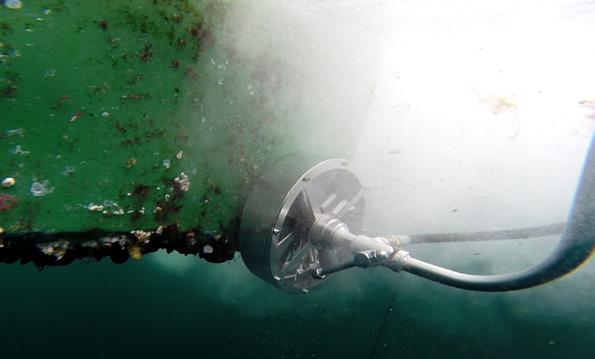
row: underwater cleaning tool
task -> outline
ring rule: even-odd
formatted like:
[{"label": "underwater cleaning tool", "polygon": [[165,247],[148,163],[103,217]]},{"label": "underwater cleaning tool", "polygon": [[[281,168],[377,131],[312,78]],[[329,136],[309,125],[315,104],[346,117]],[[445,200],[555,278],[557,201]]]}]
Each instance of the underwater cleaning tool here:
[{"label": "underwater cleaning tool", "polygon": [[[367,268],[375,266],[383,266],[397,272],[404,271],[450,286],[479,291],[506,291],[527,288],[551,281],[574,270],[588,259],[595,245],[595,139],[594,135],[585,163],[568,222],[519,229],[463,233],[451,233],[392,235],[373,237],[361,233],[365,211],[365,190],[347,160],[331,159],[311,167],[311,160],[297,156],[278,161],[262,174],[245,203],[237,228],[212,235],[198,229],[181,230],[174,224],[147,231],[140,230],[113,232],[100,230],[81,232],[0,232],[0,262],[32,262],[39,267],[68,264],[77,259],[110,257],[116,264],[160,249],[198,256],[212,262],[222,262],[233,258],[238,249],[247,267],[260,278],[289,293],[306,293],[325,282],[332,274],[353,267]],[[404,247],[418,243],[443,243],[533,238],[562,234],[562,238],[556,251],[542,263],[520,272],[500,275],[472,275],[457,272],[415,259]]]},{"label": "underwater cleaning tool", "polygon": [[[397,272],[404,271],[450,286],[476,291],[507,291],[533,287],[556,279],[574,270],[588,259],[595,247],[595,137],[593,135],[568,222],[522,229],[486,232],[409,235],[392,235],[381,237],[371,237],[360,233],[364,211],[364,187],[349,168],[349,162],[342,160],[328,160],[308,170],[285,193],[279,183],[282,173],[274,170],[256,187],[245,208],[240,231],[240,248],[244,261],[251,271],[264,280],[287,292],[304,293],[321,284],[332,274],[353,267],[367,268],[374,266],[383,266]],[[402,247],[408,244],[530,238],[561,234],[562,238],[555,252],[543,262],[520,272],[498,275],[472,275],[457,272],[416,259]],[[282,201],[281,208],[271,205],[277,201]]]}]

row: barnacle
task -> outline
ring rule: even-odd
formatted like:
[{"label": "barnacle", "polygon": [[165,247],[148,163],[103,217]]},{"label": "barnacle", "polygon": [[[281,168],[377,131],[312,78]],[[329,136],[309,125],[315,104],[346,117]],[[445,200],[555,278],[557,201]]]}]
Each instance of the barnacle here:
[{"label": "barnacle", "polygon": [[3,180],[2,181],[2,187],[7,188],[9,188],[13,186],[16,182],[15,178],[11,177],[8,177]]}]

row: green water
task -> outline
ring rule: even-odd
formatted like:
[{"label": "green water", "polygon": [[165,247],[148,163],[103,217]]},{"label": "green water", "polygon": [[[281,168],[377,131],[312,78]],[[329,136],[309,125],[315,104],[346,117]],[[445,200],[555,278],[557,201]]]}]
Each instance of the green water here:
[{"label": "green water", "polygon": [[[0,30],[3,59],[0,65],[0,177],[14,176],[18,184],[1,192],[19,198],[18,206],[0,213],[0,226],[7,231],[153,228],[168,223],[219,231],[237,216],[254,175],[273,156],[294,151],[300,141],[290,135],[297,129],[307,132],[315,121],[291,106],[280,79],[269,72],[271,66],[283,72],[274,55],[255,52],[251,57],[234,57],[233,50],[202,33],[197,40],[190,30],[197,24],[222,34],[226,2],[149,1],[51,1],[25,1],[22,10],[0,9]],[[251,275],[239,259],[214,266],[197,258],[159,252],[121,265],[80,261],[67,267],[38,270],[31,265],[0,265],[0,358],[311,358],[589,358],[595,356],[595,266],[591,262],[576,273],[553,284],[521,292],[497,294],[473,293],[440,286],[405,274],[399,276],[380,269],[342,273],[319,290],[305,296],[291,296],[280,292]],[[167,184],[184,171],[192,185],[183,198],[176,198],[168,208],[181,208],[162,217],[152,212],[169,195]],[[118,203],[125,215],[88,211],[87,204],[102,204],[107,200]],[[31,196],[31,183],[47,181],[53,191],[41,197]],[[140,186],[150,186],[149,194],[131,195]],[[320,146],[328,157],[333,151]]]},{"label": "green water", "polygon": [[[307,296],[288,296],[261,282],[247,273],[240,261],[217,265],[197,261],[183,271],[165,271],[150,258],[120,266],[104,263],[50,269],[39,272],[30,267],[4,266],[1,272],[3,287],[0,305],[3,309],[0,333],[3,357],[86,357],[90,358],[161,357],[192,358],[208,357],[227,358],[369,358],[374,352],[376,358],[412,357],[417,358],[534,358],[589,358],[593,353],[595,311],[593,293],[593,264],[561,282],[527,291],[507,294],[477,294],[446,288],[404,275],[396,282],[393,274],[378,270],[346,273],[318,291]],[[171,258],[175,263],[185,259]]]}]

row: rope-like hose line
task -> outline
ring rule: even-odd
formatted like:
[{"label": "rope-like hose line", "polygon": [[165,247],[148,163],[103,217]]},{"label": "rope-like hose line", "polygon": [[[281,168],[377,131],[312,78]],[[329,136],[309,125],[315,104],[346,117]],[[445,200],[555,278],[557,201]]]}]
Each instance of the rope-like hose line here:
[{"label": "rope-like hose line", "polygon": [[532,227],[513,229],[491,231],[449,233],[414,234],[407,236],[405,244],[430,243],[460,242],[471,241],[509,240],[542,237],[563,234],[566,222],[552,224]]},{"label": "rope-like hose line", "polygon": [[450,286],[471,290],[486,291],[503,291],[516,290],[536,286],[556,279],[574,270],[589,259],[595,248],[595,134],[592,139],[576,194],[574,202],[564,234],[556,251],[543,262],[525,270],[519,272],[500,275],[473,275],[457,272],[421,261],[405,254],[397,264],[397,268]]}]

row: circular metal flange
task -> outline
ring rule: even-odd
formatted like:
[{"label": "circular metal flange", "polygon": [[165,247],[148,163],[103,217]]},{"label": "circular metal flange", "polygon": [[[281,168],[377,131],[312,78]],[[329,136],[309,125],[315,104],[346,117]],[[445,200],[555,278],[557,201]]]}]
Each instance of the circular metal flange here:
[{"label": "circular metal flange", "polygon": [[295,293],[305,293],[325,280],[312,276],[316,269],[336,267],[352,260],[354,256],[345,249],[328,247],[316,241],[311,235],[311,230],[317,220],[323,216],[337,218],[348,225],[352,231],[361,231],[365,203],[364,190],[359,180],[349,168],[348,160],[332,159],[323,162],[297,175],[294,174],[299,166],[295,166],[276,168],[263,177],[261,182],[256,186],[245,207],[240,230],[240,250],[245,263],[251,271],[263,279],[285,291]]}]

